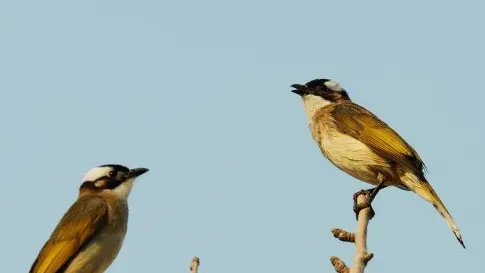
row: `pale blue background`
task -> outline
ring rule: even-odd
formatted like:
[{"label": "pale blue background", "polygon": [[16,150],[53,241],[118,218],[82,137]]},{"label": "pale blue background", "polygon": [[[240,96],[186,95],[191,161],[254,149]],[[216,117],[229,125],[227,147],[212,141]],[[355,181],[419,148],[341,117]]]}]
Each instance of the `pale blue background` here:
[{"label": "pale blue background", "polygon": [[201,257],[200,273],[245,272],[334,272],[328,260],[331,255],[339,255],[350,265],[354,246],[336,241],[329,232],[332,227],[355,229],[351,195],[366,185],[337,170],[322,157],[310,135],[299,97],[291,93],[289,85],[327,76],[340,81],[353,98],[389,123],[419,151],[429,168],[429,178],[458,223],[468,248],[463,250],[433,206],[411,193],[387,188],[375,201],[377,216],[370,224],[369,249],[376,254],[367,271],[373,272],[476,272],[484,257],[483,162],[485,132],[483,116],[485,47],[483,1],[309,1],[205,1],[198,1],[30,1],[1,1],[0,6],[0,99],[2,195],[0,199],[2,272],[27,272],[38,251],[76,196],[84,172],[95,165],[116,163],[152,169],[138,182],[130,198],[131,217],[124,247],[109,272],[187,272],[193,254]]}]

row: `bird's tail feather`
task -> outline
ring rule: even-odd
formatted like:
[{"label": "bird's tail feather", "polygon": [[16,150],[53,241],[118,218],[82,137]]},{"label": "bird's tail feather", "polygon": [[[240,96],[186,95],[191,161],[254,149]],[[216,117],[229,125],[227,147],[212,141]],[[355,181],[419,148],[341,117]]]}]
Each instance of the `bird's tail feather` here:
[{"label": "bird's tail feather", "polygon": [[428,182],[421,182],[419,186],[414,187],[413,191],[414,191],[420,196],[431,203],[436,209],[445,219],[448,225],[452,230],[455,236],[462,246],[465,248],[464,241],[463,243],[463,238],[456,224],[451,215],[432,187]]}]

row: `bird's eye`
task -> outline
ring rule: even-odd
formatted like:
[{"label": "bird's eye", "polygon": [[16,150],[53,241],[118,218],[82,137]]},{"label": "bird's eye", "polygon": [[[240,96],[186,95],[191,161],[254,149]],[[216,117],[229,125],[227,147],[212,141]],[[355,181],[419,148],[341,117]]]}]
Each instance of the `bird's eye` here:
[{"label": "bird's eye", "polygon": [[117,177],[115,176],[117,175],[116,171],[110,171],[108,176],[111,178]]}]

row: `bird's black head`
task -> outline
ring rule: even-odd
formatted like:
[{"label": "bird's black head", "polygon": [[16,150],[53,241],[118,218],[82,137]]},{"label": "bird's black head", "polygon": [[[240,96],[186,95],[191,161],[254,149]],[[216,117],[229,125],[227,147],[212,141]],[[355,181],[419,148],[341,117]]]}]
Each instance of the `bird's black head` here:
[{"label": "bird's black head", "polygon": [[124,166],[116,164],[106,164],[94,168],[88,171],[84,176],[83,182],[79,190],[89,190],[95,192],[105,190],[113,190],[117,188],[125,182],[129,181],[131,182],[137,177],[143,174],[149,170],[145,168],[140,168],[130,169]]},{"label": "bird's black head", "polygon": [[290,86],[296,89],[291,91],[303,97],[307,95],[312,95],[321,97],[329,101],[336,102],[340,100],[350,100],[348,94],[340,85],[340,84],[335,81],[328,79],[317,79],[310,81],[303,85],[299,84],[294,84]]}]

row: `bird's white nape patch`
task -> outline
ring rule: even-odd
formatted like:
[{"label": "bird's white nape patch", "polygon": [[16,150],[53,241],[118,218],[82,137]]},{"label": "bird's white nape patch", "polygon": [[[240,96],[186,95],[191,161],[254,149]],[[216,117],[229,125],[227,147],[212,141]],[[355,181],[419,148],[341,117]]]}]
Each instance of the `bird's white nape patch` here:
[{"label": "bird's white nape patch", "polygon": [[89,171],[84,174],[83,181],[94,181],[99,178],[105,176],[107,176],[112,169],[109,167],[96,167],[89,170]]},{"label": "bird's white nape patch", "polygon": [[338,92],[341,92],[343,89],[339,83],[333,80],[330,80],[324,83],[330,90]]}]

